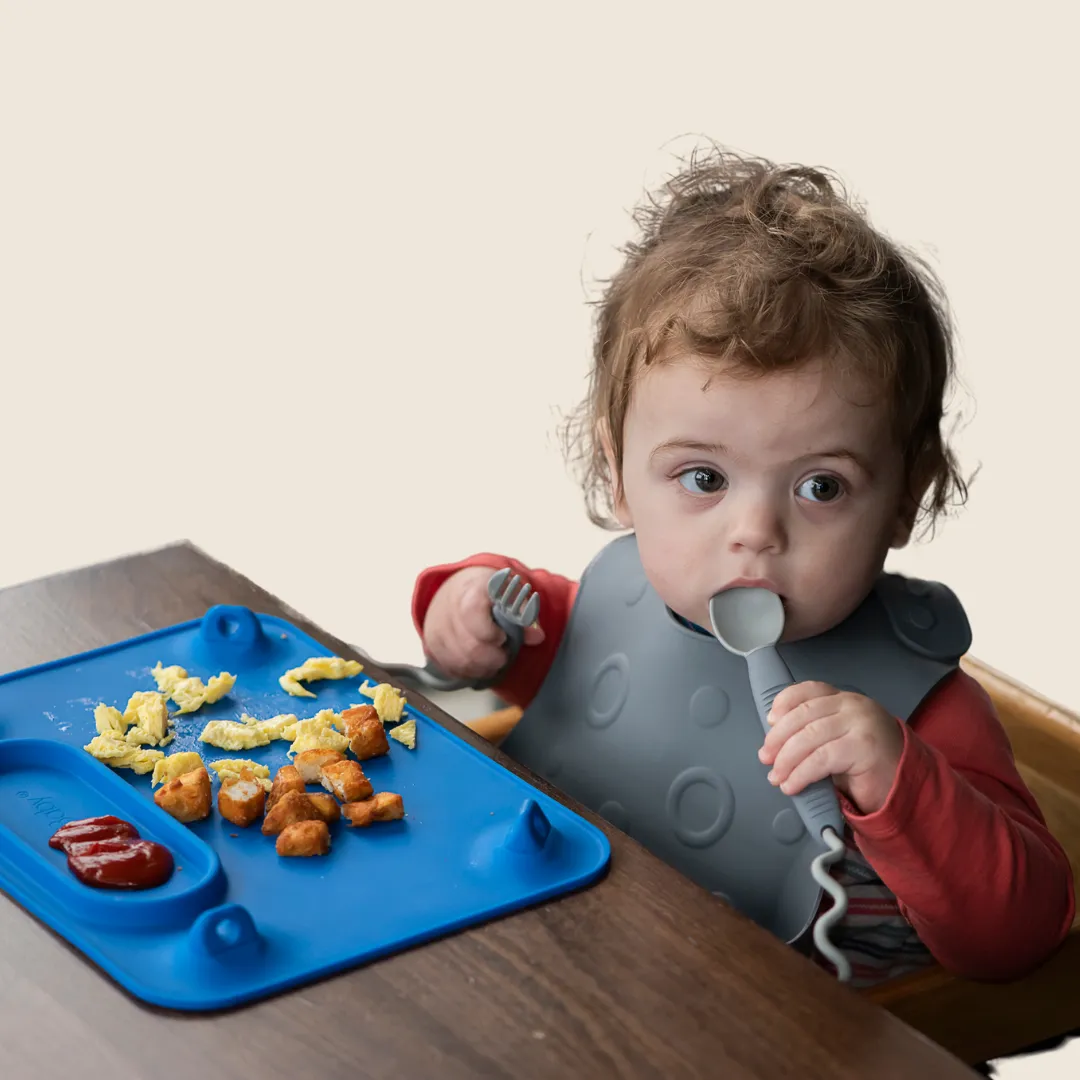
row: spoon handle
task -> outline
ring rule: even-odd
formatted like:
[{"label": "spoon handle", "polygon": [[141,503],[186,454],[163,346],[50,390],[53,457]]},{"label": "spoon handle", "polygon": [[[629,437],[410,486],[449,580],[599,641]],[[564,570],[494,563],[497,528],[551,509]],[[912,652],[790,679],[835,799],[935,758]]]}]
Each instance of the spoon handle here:
[{"label": "spoon handle", "polygon": [[[769,731],[768,715],[777,696],[795,681],[785,662],[773,646],[765,646],[746,655],[752,692],[764,730]],[[831,827],[839,838],[843,838],[843,820],[832,779],[827,778],[809,785],[791,798],[805,826],[812,835],[819,836],[825,828]]]}]

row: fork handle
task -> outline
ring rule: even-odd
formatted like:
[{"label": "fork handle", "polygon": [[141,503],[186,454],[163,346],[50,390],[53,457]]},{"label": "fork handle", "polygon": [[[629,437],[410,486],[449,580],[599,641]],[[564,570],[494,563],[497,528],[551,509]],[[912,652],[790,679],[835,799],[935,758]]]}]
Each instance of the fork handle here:
[{"label": "fork handle", "polygon": [[525,629],[511,619],[496,605],[492,611],[493,619],[506,635],[505,649],[507,658],[502,667],[490,678],[469,684],[474,690],[487,690],[500,683],[516,659],[524,641]]},{"label": "fork handle", "polygon": [[[491,614],[495,622],[505,633],[506,660],[500,669],[490,678],[483,680],[473,680],[445,675],[429,658],[423,667],[406,664],[380,664],[360,649],[354,651],[390,676],[421,690],[428,689],[440,692],[452,692],[466,689],[487,690],[500,683],[516,659],[524,642],[525,628],[515,621],[497,604],[493,602]],[[505,579],[505,572],[497,571],[492,576],[492,581],[501,574],[500,585]]]},{"label": "fork handle", "polygon": [[368,658],[370,663],[381,670],[389,677],[396,678],[402,683],[421,690],[427,689],[442,692],[452,692],[473,687],[471,680],[450,677],[443,673],[430,660],[422,667],[401,663],[382,663]]},{"label": "fork handle", "polygon": [[350,649],[365,662],[377,668],[389,677],[396,678],[408,687],[415,689],[432,689],[438,691],[450,692],[468,688],[469,684],[466,680],[451,678],[440,671],[430,660],[422,667],[404,663],[385,663],[377,660],[364,650],[354,645]]},{"label": "fork handle", "polygon": [[429,689],[439,692],[452,692],[468,689],[479,691],[489,689],[501,681],[519,653],[524,637],[524,629],[511,621],[500,611],[495,611],[492,616],[506,635],[506,661],[496,674],[488,679],[478,680],[451,677],[443,673],[429,658],[423,667],[401,663],[384,663],[377,661],[359,649],[354,650],[370,663],[384,672],[388,676],[419,690]]}]

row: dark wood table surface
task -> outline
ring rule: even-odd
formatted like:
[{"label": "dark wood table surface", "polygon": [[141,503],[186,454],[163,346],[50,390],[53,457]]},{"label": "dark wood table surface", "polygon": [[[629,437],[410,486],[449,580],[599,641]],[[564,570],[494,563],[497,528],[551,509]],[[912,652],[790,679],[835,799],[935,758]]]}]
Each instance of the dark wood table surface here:
[{"label": "dark wood table surface", "polygon": [[[555,1077],[754,1078],[947,1080],[975,1075],[965,1066],[689,882],[588,812],[612,840],[611,873],[593,888],[237,1011],[193,1016],[141,1006],[57,936],[0,893],[0,1076],[14,1080],[70,1080],[74,1077],[264,1079],[315,1076],[404,1080]],[[0,590],[0,671],[12,671],[200,616],[215,603],[241,604],[290,619],[341,655],[350,650],[240,575],[186,544]],[[421,711],[506,763],[505,759],[451,718],[412,694]]]}]

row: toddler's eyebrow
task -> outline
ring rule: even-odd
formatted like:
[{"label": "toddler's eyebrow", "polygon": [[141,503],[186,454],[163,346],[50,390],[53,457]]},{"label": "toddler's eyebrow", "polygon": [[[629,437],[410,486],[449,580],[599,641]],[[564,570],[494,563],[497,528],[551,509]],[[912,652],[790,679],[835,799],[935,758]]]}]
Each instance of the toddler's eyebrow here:
[{"label": "toddler's eyebrow", "polygon": [[802,460],[809,460],[821,458],[836,458],[851,461],[867,475],[872,476],[873,472],[869,463],[864,456],[852,450],[841,447],[813,453],[806,455]]},{"label": "toddler's eyebrow", "polygon": [[666,452],[675,449],[697,451],[706,454],[717,456],[728,454],[727,448],[723,444],[702,442],[697,440],[681,438],[674,438],[657,445],[650,453],[650,461]]}]

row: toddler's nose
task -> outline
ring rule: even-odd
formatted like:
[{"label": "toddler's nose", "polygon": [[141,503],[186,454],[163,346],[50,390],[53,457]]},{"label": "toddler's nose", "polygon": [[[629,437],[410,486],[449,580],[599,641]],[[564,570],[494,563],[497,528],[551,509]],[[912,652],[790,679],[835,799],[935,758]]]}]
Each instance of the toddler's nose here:
[{"label": "toddler's nose", "polygon": [[738,505],[727,505],[731,516],[728,529],[728,544],[732,551],[744,551],[754,554],[780,551],[785,544],[785,532],[782,516],[768,499],[759,497],[745,497],[737,501]]}]

